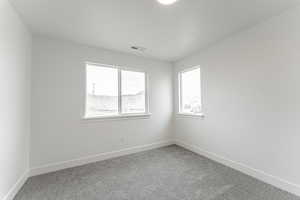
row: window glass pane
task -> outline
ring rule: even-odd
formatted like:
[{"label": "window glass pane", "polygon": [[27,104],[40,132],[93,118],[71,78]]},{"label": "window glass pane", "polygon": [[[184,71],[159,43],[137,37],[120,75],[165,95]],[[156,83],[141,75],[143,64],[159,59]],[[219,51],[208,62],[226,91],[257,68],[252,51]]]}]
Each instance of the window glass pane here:
[{"label": "window glass pane", "polygon": [[198,68],[193,70],[181,73],[181,112],[186,113],[200,114],[201,112],[201,91],[200,72],[200,68]]},{"label": "window glass pane", "polygon": [[144,113],[145,111],[145,73],[140,72],[124,71],[122,70],[121,74],[122,80],[122,87],[121,91],[122,97],[122,113]]},{"label": "window glass pane", "polygon": [[87,85],[86,92],[87,90],[86,109],[86,116],[100,116],[113,115],[118,114],[118,70],[113,68],[103,67],[99,66],[87,65]]}]

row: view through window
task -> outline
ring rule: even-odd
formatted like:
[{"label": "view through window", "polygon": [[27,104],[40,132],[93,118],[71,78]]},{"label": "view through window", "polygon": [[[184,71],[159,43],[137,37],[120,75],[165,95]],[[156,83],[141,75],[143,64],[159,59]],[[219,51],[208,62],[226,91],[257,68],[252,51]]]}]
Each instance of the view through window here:
[{"label": "view through window", "polygon": [[86,117],[111,116],[129,114],[135,114],[146,113],[146,74],[143,72],[138,72],[118,69],[118,68],[112,66],[87,64],[86,69],[86,104],[85,113]]},{"label": "view through window", "polygon": [[121,88],[122,94],[122,113],[141,113],[145,112],[145,73],[128,71],[123,71],[123,69],[121,74],[122,80],[122,90]]},{"label": "view through window", "polygon": [[201,114],[202,109],[201,94],[201,87],[200,72],[200,68],[198,67],[190,70],[184,71],[179,73],[180,102],[179,112],[181,113],[194,114]]}]

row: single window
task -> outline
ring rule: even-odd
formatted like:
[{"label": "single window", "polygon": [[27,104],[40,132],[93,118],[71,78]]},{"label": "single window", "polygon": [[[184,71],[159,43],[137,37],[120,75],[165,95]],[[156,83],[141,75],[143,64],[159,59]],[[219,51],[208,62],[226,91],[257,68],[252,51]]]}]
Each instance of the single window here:
[{"label": "single window", "polygon": [[103,117],[119,116],[137,114],[145,114],[148,112],[147,105],[148,104],[146,96],[147,93],[146,88],[147,81],[145,72],[139,72],[124,70],[120,68],[113,66],[106,65],[86,64],[86,97],[85,116],[86,118]]},{"label": "single window", "polygon": [[191,114],[200,115],[202,111],[201,92],[200,68],[198,67],[196,68],[192,68],[192,69],[179,72],[179,112],[185,114]]}]

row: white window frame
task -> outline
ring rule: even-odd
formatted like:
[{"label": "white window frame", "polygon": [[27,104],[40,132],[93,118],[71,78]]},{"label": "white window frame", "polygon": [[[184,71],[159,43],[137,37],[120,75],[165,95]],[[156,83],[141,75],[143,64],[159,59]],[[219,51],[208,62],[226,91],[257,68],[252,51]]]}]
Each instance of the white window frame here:
[{"label": "white window frame", "polygon": [[[95,119],[113,119],[111,120],[117,119],[121,119],[142,118],[147,118],[151,116],[151,114],[149,111],[149,80],[148,73],[145,71],[137,70],[130,67],[123,67],[115,65],[103,64],[96,63],[90,62],[85,62],[85,71],[84,69],[85,74],[85,78],[84,83],[85,81],[85,86],[84,91],[85,89],[84,96],[85,100],[83,112],[83,119],[88,119],[86,120]],[[106,115],[87,116],[86,114],[87,102],[87,66],[90,65],[111,68],[119,70],[118,71],[118,114],[104,116]],[[123,114],[122,111],[122,100],[121,96],[122,80],[122,71],[127,71],[144,73],[145,77],[145,112],[143,113],[135,113]]]},{"label": "white window frame", "polygon": [[192,71],[196,69],[199,69],[200,71],[200,88],[202,88],[202,86],[201,82],[202,82],[201,75],[201,73],[202,75],[200,66],[194,66],[196,67],[187,68],[178,72],[178,110],[177,115],[181,116],[185,116],[190,117],[188,116],[195,117],[204,117],[203,111],[202,90],[200,91],[201,107],[201,113],[197,114],[192,113],[182,112],[182,74],[186,72]]}]

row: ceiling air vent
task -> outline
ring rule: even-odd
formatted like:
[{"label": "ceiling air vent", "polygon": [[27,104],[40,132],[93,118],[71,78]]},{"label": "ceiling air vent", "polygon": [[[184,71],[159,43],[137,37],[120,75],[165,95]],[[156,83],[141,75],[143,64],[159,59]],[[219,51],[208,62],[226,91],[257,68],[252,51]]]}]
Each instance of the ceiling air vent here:
[{"label": "ceiling air vent", "polygon": [[137,46],[131,46],[131,49],[137,51],[143,52],[147,49],[145,47]]}]

